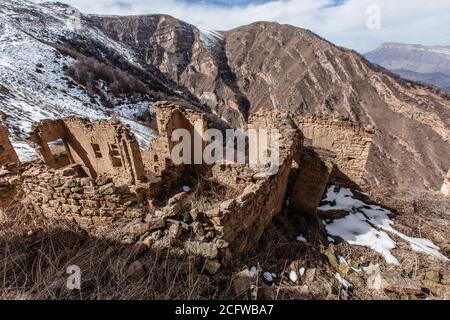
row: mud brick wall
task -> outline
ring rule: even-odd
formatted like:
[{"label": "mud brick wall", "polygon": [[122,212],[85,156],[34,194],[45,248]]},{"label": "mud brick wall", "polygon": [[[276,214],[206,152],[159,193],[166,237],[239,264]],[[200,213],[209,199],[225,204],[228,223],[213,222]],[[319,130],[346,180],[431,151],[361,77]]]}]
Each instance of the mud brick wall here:
[{"label": "mud brick wall", "polygon": [[348,122],[336,121],[309,115],[303,116],[295,116],[294,121],[302,132],[305,138],[305,145],[309,145],[319,151],[323,150],[329,152],[333,161],[341,172],[357,184],[363,183],[363,178],[365,171],[368,156],[372,145],[373,131],[366,129],[357,127]]},{"label": "mud brick wall", "polygon": [[18,157],[10,141],[7,127],[3,123],[3,118],[0,114],[0,168],[4,167],[8,169],[14,169],[20,166],[20,162]]},{"label": "mud brick wall", "polygon": [[75,165],[61,170],[49,169],[43,166],[35,166],[23,173],[24,187],[27,198],[28,206],[35,212],[49,219],[66,219],[73,220],[86,230],[96,233],[111,226],[115,222],[121,220],[125,221],[143,217],[144,211],[136,207],[140,200],[137,194],[124,187],[118,187],[109,179],[101,177],[96,180],[79,174],[79,166]]}]

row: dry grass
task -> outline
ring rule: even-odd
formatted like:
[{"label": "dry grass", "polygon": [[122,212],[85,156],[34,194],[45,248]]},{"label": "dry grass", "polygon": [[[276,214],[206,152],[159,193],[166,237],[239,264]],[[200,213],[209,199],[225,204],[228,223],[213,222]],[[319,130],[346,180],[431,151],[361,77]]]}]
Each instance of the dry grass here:
[{"label": "dry grass", "polygon": [[191,194],[192,196],[192,207],[197,209],[201,212],[206,212],[212,209],[216,206],[222,202],[227,200],[232,199],[239,195],[240,190],[221,184],[212,178],[201,178],[194,183],[194,187]]},{"label": "dry grass", "polygon": [[[18,205],[6,211],[1,211],[0,248],[0,299],[168,299],[205,299],[224,298],[228,288],[221,288],[222,284],[204,275],[202,262],[183,256],[176,255],[169,251],[157,253],[149,249],[137,256],[135,247],[95,238],[80,230],[75,226],[54,221],[39,225],[39,229],[30,234],[29,218],[22,206]],[[80,266],[82,283],[81,290],[68,290],[66,284],[69,274],[66,274],[67,268],[72,265]],[[127,274],[130,264],[138,259],[145,268],[145,277],[132,280]]]},{"label": "dry grass", "polygon": [[[149,249],[138,254],[135,247],[117,242],[94,237],[81,230],[77,226],[59,221],[39,221],[30,217],[19,202],[0,212],[0,299],[226,299],[238,299],[232,289],[232,274],[257,265],[260,275],[253,279],[253,288],[247,298],[258,299],[339,299],[341,287],[334,277],[336,271],[331,268],[324,255],[327,244],[324,240],[322,230],[312,228],[303,218],[286,212],[274,219],[273,225],[265,232],[258,246],[229,270],[222,269],[216,276],[207,275],[204,262],[172,251],[155,252]],[[378,198],[382,204],[391,208],[396,212],[395,227],[409,235],[427,238],[443,247],[448,241],[450,204],[441,197],[430,195],[417,196],[404,194],[398,195],[391,194],[387,195],[379,194]],[[415,278],[423,269],[432,268],[448,273],[448,265],[412,251],[409,247],[400,245],[393,253],[402,262],[398,270],[406,278]],[[235,197],[237,191],[210,182],[206,184],[198,184],[193,191],[195,206],[201,210],[207,210],[219,202]],[[440,298],[435,296],[412,297],[405,293],[378,293],[367,289],[365,276],[352,272],[344,277],[354,285],[352,299]],[[363,265],[379,263],[385,268],[383,259],[371,250],[342,243],[335,245],[335,253],[345,258],[348,262]],[[305,290],[303,283],[295,284],[289,281],[288,275],[292,264],[310,269],[316,269],[315,281]],[[67,290],[67,266],[76,265],[81,268],[82,290]],[[127,274],[130,265],[138,259],[146,269],[142,278],[132,280]],[[272,284],[266,283],[261,275],[265,271],[277,273],[277,277]],[[308,239],[308,243],[299,242],[294,239],[301,233]]]}]

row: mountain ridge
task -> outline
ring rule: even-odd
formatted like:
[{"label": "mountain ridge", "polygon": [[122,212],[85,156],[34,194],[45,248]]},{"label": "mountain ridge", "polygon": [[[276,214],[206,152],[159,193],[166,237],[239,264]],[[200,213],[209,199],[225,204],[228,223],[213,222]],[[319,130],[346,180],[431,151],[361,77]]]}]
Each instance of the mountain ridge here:
[{"label": "mountain ridge", "polygon": [[[385,68],[411,81],[417,81],[434,86],[449,93],[450,85],[450,79],[443,78],[438,74],[443,74],[450,78],[450,46],[428,46],[411,44],[395,43],[382,43],[379,47],[364,55],[368,60]],[[415,74],[407,74],[412,71]],[[408,71],[402,73],[401,70]]]},{"label": "mountain ridge", "polygon": [[81,24],[88,34],[99,34],[102,41],[127,50],[115,50],[119,59],[104,56],[82,37],[58,37],[54,41],[98,59],[104,58],[104,62],[114,68],[124,68],[123,60],[133,57],[133,61],[143,69],[142,76],[149,75],[162,84],[161,88],[155,88],[156,96],[149,100],[157,99],[161,89],[180,93],[163,96],[168,99],[181,99],[186,104],[212,114],[233,127],[245,127],[248,115],[259,110],[282,109],[298,115],[309,113],[353,122],[360,126],[375,128],[376,132],[373,149],[369,159],[366,179],[369,184],[380,185],[390,185],[401,188],[424,188],[437,190],[442,183],[442,178],[450,166],[450,109],[448,97],[438,90],[403,79],[372,63],[353,50],[338,47],[310,31],[292,26],[265,22],[261,22],[223,32],[215,32],[197,27],[166,15],[123,16],[111,16],[81,15]]}]

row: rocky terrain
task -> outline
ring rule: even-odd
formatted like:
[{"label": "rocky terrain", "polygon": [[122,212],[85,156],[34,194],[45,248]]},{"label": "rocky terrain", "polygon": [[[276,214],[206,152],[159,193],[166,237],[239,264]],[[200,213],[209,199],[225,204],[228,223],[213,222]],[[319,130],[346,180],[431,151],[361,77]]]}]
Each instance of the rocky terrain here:
[{"label": "rocky terrain", "polygon": [[450,47],[428,46],[394,43],[384,43],[374,50],[364,55],[368,60],[385,68],[399,75],[403,78],[432,85],[448,92],[450,91]]}]

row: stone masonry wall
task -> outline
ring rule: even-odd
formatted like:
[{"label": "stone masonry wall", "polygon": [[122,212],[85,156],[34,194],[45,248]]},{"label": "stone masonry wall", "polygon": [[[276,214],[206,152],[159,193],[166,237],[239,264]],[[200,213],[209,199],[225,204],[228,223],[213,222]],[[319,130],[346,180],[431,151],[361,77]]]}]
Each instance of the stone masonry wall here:
[{"label": "stone masonry wall", "polygon": [[134,219],[146,214],[139,205],[142,201],[137,193],[128,188],[115,185],[111,179],[100,177],[96,180],[86,176],[80,165],[73,165],[60,170],[50,169],[42,165],[32,167],[23,173],[23,186],[26,194],[29,207],[35,212],[40,214],[49,219],[66,219],[73,220],[83,228],[95,233],[112,226],[114,222]]},{"label": "stone masonry wall", "polygon": [[220,206],[209,211],[206,215],[212,219],[220,239],[228,243],[228,248],[233,256],[239,256],[245,253],[257,244],[264,231],[270,224],[274,216],[281,212],[285,201],[289,176],[293,160],[301,147],[301,134],[285,113],[275,112],[271,115],[263,114],[254,114],[249,121],[249,128],[276,128],[280,130],[281,135],[280,148],[280,160],[279,171],[269,177],[248,166],[242,165],[240,169],[237,164],[231,165],[217,164],[212,171],[218,181],[227,184],[245,184],[246,186],[243,192],[236,198],[223,202]]},{"label": "stone masonry wall", "polygon": [[373,131],[366,129],[357,127],[348,122],[343,122],[335,121],[311,115],[305,115],[303,116],[297,116],[293,119],[305,137],[305,145],[309,145],[321,152],[321,150],[330,152],[332,160],[343,174],[344,174],[354,182],[358,184],[363,183],[363,178],[367,161],[372,143]]},{"label": "stone masonry wall", "polygon": [[312,148],[304,148],[299,163],[298,175],[293,187],[289,203],[289,207],[291,211],[312,218],[316,217],[316,211],[320,204],[323,195],[328,184],[333,171],[335,167],[334,163],[331,161],[323,159],[324,157],[320,155]]},{"label": "stone masonry wall", "polygon": [[57,164],[49,147],[48,143],[59,139],[63,141],[69,159],[72,164],[79,164],[85,166],[91,177],[95,178],[102,175],[108,176],[124,184],[135,184],[144,178],[144,169],[139,146],[131,129],[113,118],[113,121],[103,120],[92,122],[88,120],[71,117],[57,120],[46,120],[34,125],[29,140],[34,144],[41,159],[50,167],[57,168]]},{"label": "stone masonry wall", "polygon": [[[146,150],[142,151],[142,157],[146,171],[151,172],[158,176],[163,175],[163,171],[174,170],[174,165],[171,159],[171,154],[173,147],[179,142],[172,142],[172,136],[173,132],[178,129],[185,129],[190,133],[192,140],[192,150],[194,150],[194,138],[196,135],[202,145],[202,152],[204,149],[205,143],[203,139],[203,134],[208,128],[208,120],[206,114],[196,113],[190,110],[183,109],[177,106],[167,102],[160,102],[155,104],[156,115],[159,137],[152,141],[150,147]],[[202,127],[196,127],[195,125],[196,121],[201,121]],[[194,158],[191,162],[194,163]]]}]

